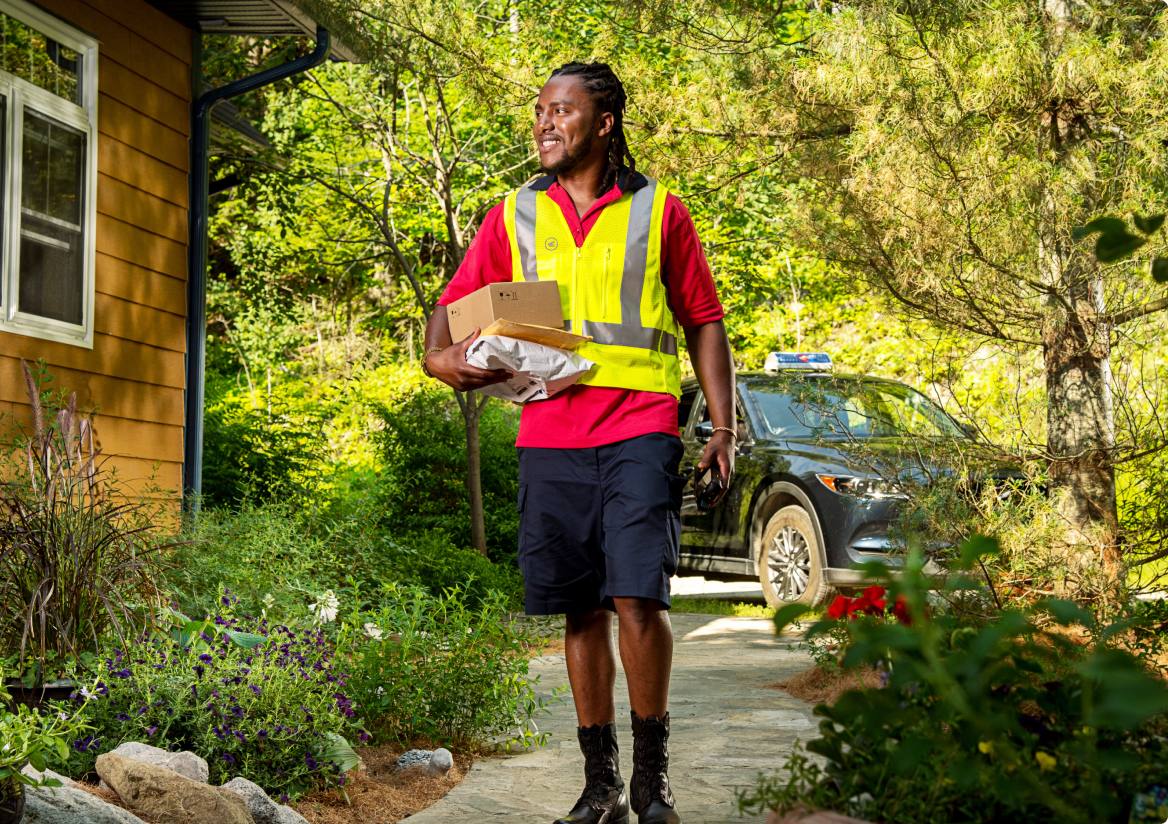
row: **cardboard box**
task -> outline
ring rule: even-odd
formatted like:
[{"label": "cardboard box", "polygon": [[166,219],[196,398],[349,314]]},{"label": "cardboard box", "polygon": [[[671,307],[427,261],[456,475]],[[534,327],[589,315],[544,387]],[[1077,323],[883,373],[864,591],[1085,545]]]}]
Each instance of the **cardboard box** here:
[{"label": "cardboard box", "polygon": [[447,306],[447,313],[452,341],[457,342],[465,338],[477,329],[485,329],[498,320],[563,330],[563,319],[558,284],[553,281],[535,281],[531,282],[503,282],[489,284]]}]

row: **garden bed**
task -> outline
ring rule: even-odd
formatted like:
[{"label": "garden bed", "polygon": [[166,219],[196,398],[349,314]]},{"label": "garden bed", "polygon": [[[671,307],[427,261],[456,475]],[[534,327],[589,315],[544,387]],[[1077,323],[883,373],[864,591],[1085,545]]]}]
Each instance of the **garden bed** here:
[{"label": "garden bed", "polygon": [[[341,793],[334,790],[316,792],[290,805],[312,824],[393,824],[432,805],[443,797],[464,778],[474,760],[467,754],[455,755],[455,766],[444,776],[433,776],[420,769],[396,770],[396,761],[403,751],[400,747],[374,746],[357,749],[365,768],[353,772],[346,783],[347,800]],[[84,782],[77,782],[76,786],[113,805],[125,808],[113,790]],[[156,824],[143,817],[144,824]]]},{"label": "garden bed", "polygon": [[465,777],[473,761],[469,755],[455,754],[455,766],[444,776],[432,776],[419,769],[397,771],[395,764],[402,751],[398,748],[384,746],[358,749],[365,768],[355,773],[345,787],[348,801],[336,790],[319,792],[306,797],[292,806],[312,824],[393,824],[437,802]]}]

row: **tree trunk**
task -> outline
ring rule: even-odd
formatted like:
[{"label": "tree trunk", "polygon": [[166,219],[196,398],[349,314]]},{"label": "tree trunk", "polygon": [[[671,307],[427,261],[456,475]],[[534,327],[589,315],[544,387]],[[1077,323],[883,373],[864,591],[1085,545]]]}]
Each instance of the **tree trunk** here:
[{"label": "tree trunk", "polygon": [[471,393],[467,393],[460,398],[460,406],[464,417],[467,449],[467,471],[466,484],[469,496],[472,546],[483,556],[487,556],[484,509],[481,476],[481,456],[479,432],[479,424],[482,411],[488,398],[484,397],[480,398]]},{"label": "tree trunk", "polygon": [[1100,321],[1101,283],[1093,278],[1070,299],[1075,310],[1049,320],[1043,331],[1043,348],[1048,398],[1048,444],[1050,481],[1055,504],[1066,525],[1066,567],[1061,588],[1066,592],[1112,590],[1122,584],[1114,463],[1114,429],[1108,328]]}]

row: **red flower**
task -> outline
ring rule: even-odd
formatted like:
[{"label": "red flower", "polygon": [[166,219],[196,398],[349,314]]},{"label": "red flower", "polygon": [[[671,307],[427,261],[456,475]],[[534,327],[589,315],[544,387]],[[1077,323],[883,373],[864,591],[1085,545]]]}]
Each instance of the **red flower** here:
[{"label": "red flower", "polygon": [[856,598],[848,608],[848,616],[852,617],[859,614],[866,614],[876,616],[883,616],[886,607],[885,592],[884,588],[879,586],[870,586],[863,591],[860,596]]},{"label": "red flower", "polygon": [[850,609],[851,599],[842,595],[837,595],[828,608],[827,612],[827,616],[832,619],[839,620],[850,614]]},{"label": "red flower", "polygon": [[906,601],[903,595],[898,595],[895,600],[894,604],[891,611],[894,617],[902,624],[907,625],[911,624],[911,618]]}]

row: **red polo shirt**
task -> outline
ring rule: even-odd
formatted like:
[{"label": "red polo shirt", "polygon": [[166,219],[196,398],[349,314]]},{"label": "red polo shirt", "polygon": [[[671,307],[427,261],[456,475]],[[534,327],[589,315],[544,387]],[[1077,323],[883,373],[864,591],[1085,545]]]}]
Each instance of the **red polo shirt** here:
[{"label": "red polo shirt", "polygon": [[[671,394],[618,388],[575,385],[548,399],[523,405],[517,447],[574,448],[595,447],[651,433],[678,434],[677,401]],[[666,287],[668,303],[682,329],[722,320],[724,313],[716,293],[712,276],[688,211],[678,198],[668,195],[664,209],[662,233],[662,278]],[[446,305],[488,284],[512,280],[511,250],[504,223],[502,202],[487,214],[460,267],[437,303]],[[555,181],[545,190],[562,211],[579,248],[604,208],[620,198],[622,191],[616,186],[596,201],[581,218],[569,194]]]}]

